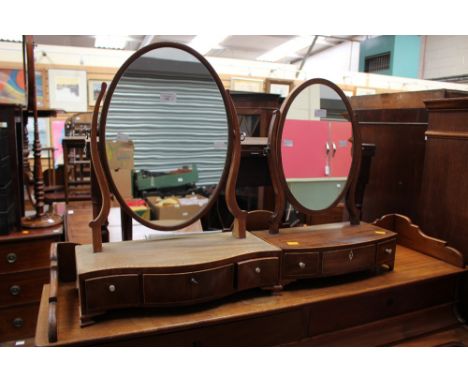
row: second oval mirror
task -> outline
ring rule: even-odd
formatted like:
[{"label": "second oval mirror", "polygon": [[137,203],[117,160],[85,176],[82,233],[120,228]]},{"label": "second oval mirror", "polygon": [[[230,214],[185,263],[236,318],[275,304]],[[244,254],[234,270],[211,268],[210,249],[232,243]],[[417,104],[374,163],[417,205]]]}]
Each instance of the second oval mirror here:
[{"label": "second oval mirror", "polygon": [[137,57],[117,75],[109,90],[108,112],[104,117],[105,140],[107,164],[120,203],[135,219],[152,228],[165,230],[181,228],[200,218],[212,203],[226,177],[231,140],[230,135],[228,111],[225,92],[218,77],[204,59],[195,52],[175,45],[173,46],[158,46]]},{"label": "second oval mirror", "polygon": [[286,184],[288,200],[304,212],[325,210],[339,202],[343,197],[349,183],[353,154],[353,125],[347,100],[341,91],[333,84],[325,80],[312,80],[305,83],[293,92],[285,106],[282,127],[279,132],[279,141],[281,145],[279,166],[283,169],[283,180]]}]

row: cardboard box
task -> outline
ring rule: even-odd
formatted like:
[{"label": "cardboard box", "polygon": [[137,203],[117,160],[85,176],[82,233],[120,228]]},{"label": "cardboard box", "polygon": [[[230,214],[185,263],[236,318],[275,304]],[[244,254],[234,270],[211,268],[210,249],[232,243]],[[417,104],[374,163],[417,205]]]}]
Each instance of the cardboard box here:
[{"label": "cardboard box", "polygon": [[152,211],[152,220],[178,220],[185,221],[196,215],[208,202],[208,199],[199,195],[182,198],[178,197],[173,197],[161,199],[160,197],[148,197],[147,202]]},{"label": "cardboard box", "polygon": [[107,159],[111,170],[121,170],[119,169],[134,170],[134,143],[130,140],[128,141],[106,141],[106,145]]},{"label": "cardboard box", "polygon": [[132,184],[132,169],[121,169],[117,170],[111,169],[112,178],[116,186],[124,200],[133,199]]}]

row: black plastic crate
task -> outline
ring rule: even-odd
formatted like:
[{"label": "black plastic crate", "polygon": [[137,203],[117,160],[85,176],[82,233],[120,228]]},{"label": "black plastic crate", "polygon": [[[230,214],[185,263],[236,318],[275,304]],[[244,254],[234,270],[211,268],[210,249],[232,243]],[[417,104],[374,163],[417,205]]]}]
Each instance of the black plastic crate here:
[{"label": "black plastic crate", "polygon": [[8,234],[13,231],[13,230],[15,226],[15,209],[13,204],[7,211],[1,212],[0,213],[0,235],[4,235]]}]

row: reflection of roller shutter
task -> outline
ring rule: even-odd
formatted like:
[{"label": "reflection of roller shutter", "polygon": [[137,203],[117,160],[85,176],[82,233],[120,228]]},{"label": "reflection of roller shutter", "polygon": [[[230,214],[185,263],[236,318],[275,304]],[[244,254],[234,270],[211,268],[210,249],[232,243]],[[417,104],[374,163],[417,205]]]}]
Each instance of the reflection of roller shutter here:
[{"label": "reflection of roller shutter", "polygon": [[115,139],[117,132],[124,133],[135,143],[135,170],[168,171],[195,163],[199,173],[199,185],[218,184],[226,159],[228,133],[226,113],[223,101],[218,89],[213,81],[208,81],[181,79],[155,79],[132,77],[126,75],[119,82],[111,101],[106,128],[106,139]]}]

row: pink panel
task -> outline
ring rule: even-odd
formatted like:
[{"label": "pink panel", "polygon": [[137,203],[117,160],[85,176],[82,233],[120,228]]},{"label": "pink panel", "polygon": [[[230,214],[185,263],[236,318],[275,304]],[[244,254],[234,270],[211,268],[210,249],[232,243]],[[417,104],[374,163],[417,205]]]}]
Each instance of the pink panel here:
[{"label": "pink panel", "polygon": [[352,160],[351,150],[352,152],[352,146],[350,139],[352,136],[352,127],[350,122],[341,122],[331,121],[331,141],[335,143],[336,147],[336,152],[331,162],[331,177],[344,177],[348,176]]},{"label": "pink panel", "polygon": [[65,128],[65,120],[54,120],[51,127],[52,133],[52,146],[56,149],[54,153],[55,165],[63,164],[63,153],[62,140],[64,136]]},{"label": "pink panel", "polygon": [[282,163],[286,178],[312,178],[325,177],[326,153],[326,143],[329,138],[329,121],[319,121],[297,120],[287,119],[285,123],[283,131],[281,146],[282,154]]}]

